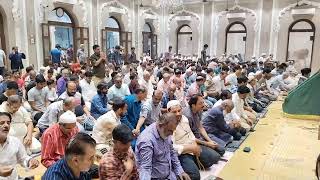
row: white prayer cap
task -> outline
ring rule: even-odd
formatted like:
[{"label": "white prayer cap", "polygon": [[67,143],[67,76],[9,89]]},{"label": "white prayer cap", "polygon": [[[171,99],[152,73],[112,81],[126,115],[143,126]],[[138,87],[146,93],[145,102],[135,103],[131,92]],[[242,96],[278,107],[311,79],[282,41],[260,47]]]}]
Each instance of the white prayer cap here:
[{"label": "white prayer cap", "polygon": [[178,105],[181,106],[180,101],[176,100],[172,100],[168,102],[167,105],[167,109],[170,109],[171,107],[178,106]]},{"label": "white prayer cap", "polygon": [[76,123],[77,121],[76,115],[72,112],[68,110],[69,111],[64,112],[59,118],[59,123],[68,124]]},{"label": "white prayer cap", "polygon": [[274,68],[271,72],[272,75],[277,75],[277,70],[275,69]]},{"label": "white prayer cap", "polygon": [[254,76],[256,74],[252,72],[251,72],[247,75],[250,76]]},{"label": "white prayer cap", "polygon": [[266,56],[266,53],[262,53],[261,56]]}]

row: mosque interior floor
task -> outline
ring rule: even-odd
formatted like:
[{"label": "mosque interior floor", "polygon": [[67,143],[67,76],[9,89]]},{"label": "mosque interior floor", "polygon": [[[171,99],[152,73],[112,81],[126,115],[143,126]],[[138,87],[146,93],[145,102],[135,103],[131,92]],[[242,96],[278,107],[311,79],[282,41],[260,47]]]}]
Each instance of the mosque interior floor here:
[{"label": "mosque interior floor", "polygon": [[[316,159],[319,153],[320,146],[320,142],[318,139],[318,134],[319,122],[308,120],[296,120],[283,117],[282,112],[282,101],[273,102],[268,108],[268,111],[265,117],[259,121],[255,128],[255,131],[251,133],[234,154],[233,153],[225,155],[225,162],[219,162],[218,167],[214,167],[210,170],[206,172],[201,172],[203,179],[207,180],[211,180],[212,175],[216,175],[225,180],[311,180],[316,179],[315,174],[315,165]],[[36,169],[27,171],[23,168],[19,168],[19,174],[24,177],[35,175],[35,179],[40,179],[41,175],[44,173],[45,169],[42,165]],[[250,153],[243,152],[244,147],[250,147],[251,149]],[[36,158],[40,161],[40,156]]]},{"label": "mosque interior floor", "polygon": [[[283,117],[282,108],[282,101],[278,101],[272,103],[268,108],[269,110],[264,118],[259,121],[255,128],[255,131],[251,133],[220,172],[217,176],[225,180],[311,180],[316,179],[315,174],[315,166],[320,147],[320,142],[318,139],[319,121],[303,120],[296,120]],[[246,147],[250,147],[251,151],[247,153],[242,150]]]}]

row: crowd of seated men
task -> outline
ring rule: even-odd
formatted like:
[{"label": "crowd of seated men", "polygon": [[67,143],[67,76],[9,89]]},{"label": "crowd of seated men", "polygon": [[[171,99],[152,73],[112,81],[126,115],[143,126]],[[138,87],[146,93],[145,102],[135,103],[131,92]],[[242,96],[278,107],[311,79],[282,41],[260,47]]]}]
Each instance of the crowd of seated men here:
[{"label": "crowd of seated men", "polygon": [[0,143],[0,179],[18,179],[17,164],[27,168],[37,168],[39,163],[35,158],[31,158],[31,154],[41,154],[40,162],[47,170],[43,174],[44,180],[67,179],[88,179],[97,178],[109,180],[130,179],[187,179],[197,180],[201,178],[200,171],[208,168],[217,163],[224,154],[229,143],[239,140],[254,128],[261,112],[283,92],[288,92],[308,78],[311,70],[307,68],[301,70],[302,74],[298,75],[292,63],[277,65],[267,58],[248,62],[236,63],[224,58],[211,60],[205,63],[177,58],[168,59],[135,61],[129,62],[118,56],[109,60],[96,44],[93,48],[94,52],[87,63],[81,63],[80,67],[62,62],[48,65],[38,72],[31,66],[26,68],[21,76],[21,70],[4,71],[0,85]]}]

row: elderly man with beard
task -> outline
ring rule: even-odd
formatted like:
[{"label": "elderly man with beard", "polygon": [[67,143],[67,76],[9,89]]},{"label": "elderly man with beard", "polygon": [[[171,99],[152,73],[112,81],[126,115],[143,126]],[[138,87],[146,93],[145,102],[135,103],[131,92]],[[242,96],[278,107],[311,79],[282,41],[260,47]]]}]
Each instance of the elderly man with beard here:
[{"label": "elderly man with beard", "polygon": [[41,144],[36,139],[32,137],[33,129],[33,124],[31,119],[31,115],[22,105],[22,99],[17,95],[13,95],[8,97],[8,101],[3,103],[0,107],[0,112],[7,112],[11,114],[12,115],[11,128],[9,134],[9,135],[13,136],[17,138],[23,143],[27,150],[28,154],[40,152],[41,147],[40,149]]},{"label": "elderly man with beard", "polygon": [[198,143],[189,125],[189,122],[186,116],[182,115],[182,108],[178,100],[169,101],[167,106],[168,112],[174,113],[179,121],[180,121],[175,132],[174,133],[172,138],[173,140],[173,145],[174,149],[178,152],[180,162],[185,172],[189,175],[192,180],[200,180],[200,174],[199,169],[204,168],[206,169],[210,167],[215,163],[217,163],[221,156],[214,150],[206,146],[200,144],[204,143]]},{"label": "elderly man with beard", "polygon": [[239,122],[232,122],[229,124],[227,124],[224,118],[225,115],[231,112],[234,107],[232,100],[224,100],[219,107],[215,107],[209,110],[208,115],[202,122],[203,126],[208,134],[210,135],[208,136],[215,136],[223,141],[227,144],[231,142],[233,141],[231,140],[240,140],[242,136],[246,135],[246,131],[243,127],[242,129]]},{"label": "elderly man with beard", "polygon": [[32,169],[38,167],[39,163],[36,159],[32,159],[31,157],[26,154],[25,148],[19,139],[15,137],[9,135],[11,122],[12,119],[10,114],[6,112],[0,112],[0,143],[1,147],[0,154],[0,179],[3,180],[14,179],[18,179],[18,176],[16,166],[18,163],[22,166],[24,167],[28,167]]},{"label": "elderly man with beard", "polygon": [[190,180],[190,178],[184,171],[181,165],[173,146],[171,137],[176,129],[177,125],[179,124],[179,120],[177,119],[175,114],[171,113],[166,113],[161,116],[157,121],[146,128],[137,139],[136,148],[135,154],[136,152],[137,163],[139,171],[140,180],[161,179],[165,179],[176,180],[178,177],[182,180]]},{"label": "elderly man with beard", "polygon": [[140,117],[136,127],[137,128],[133,130],[133,134],[137,136],[138,135],[140,134],[141,128],[144,124],[144,126],[148,126],[157,121],[158,119],[161,115],[161,101],[163,94],[163,92],[159,90],[155,90],[153,95],[152,98],[143,103],[141,108]]}]

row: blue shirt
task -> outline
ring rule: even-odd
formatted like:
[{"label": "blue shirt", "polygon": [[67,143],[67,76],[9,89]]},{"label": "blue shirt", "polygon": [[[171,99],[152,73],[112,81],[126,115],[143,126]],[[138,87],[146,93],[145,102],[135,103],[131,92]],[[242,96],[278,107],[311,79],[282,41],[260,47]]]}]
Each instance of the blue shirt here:
[{"label": "blue shirt", "polygon": [[107,109],[108,99],[106,95],[98,94],[96,94],[93,98],[91,102],[91,107],[90,111],[92,116],[96,119],[97,119],[101,116],[109,111],[108,107]]},{"label": "blue shirt", "polygon": [[221,131],[228,133],[230,129],[230,126],[226,124],[226,122],[224,119],[224,117],[222,109],[220,107],[216,107],[209,110],[208,115],[202,122],[203,126],[208,134],[215,134],[220,132]]},{"label": "blue shirt", "polygon": [[25,68],[23,66],[22,59],[26,59],[26,57],[24,53],[20,53],[16,52],[18,53],[11,53],[9,56],[9,58],[11,62],[11,67],[12,71],[13,69],[17,70]]},{"label": "blue shirt", "polygon": [[55,63],[60,63],[61,61],[61,51],[59,49],[55,48],[50,52],[51,54],[52,62]]},{"label": "blue shirt", "polygon": [[130,96],[126,96],[124,100],[126,103],[128,107],[126,115],[121,119],[121,122],[125,124],[131,129],[134,130],[138,122],[140,116],[141,106],[141,101],[138,100],[136,96],[137,95],[128,95]]},{"label": "blue shirt", "polygon": [[117,51],[113,52],[110,56],[110,59],[108,60],[112,63],[115,63],[117,66],[118,64],[118,66],[123,64],[123,58],[121,54]]},{"label": "blue shirt", "polygon": [[176,96],[174,94],[173,99],[170,99],[169,94],[167,93],[165,93],[163,97],[161,102],[162,106],[162,108],[167,108],[167,105],[169,101],[173,100],[177,100]]},{"label": "blue shirt", "polygon": [[43,175],[42,180],[90,180],[92,179],[88,172],[81,172],[79,178],[76,178],[73,174],[67,163],[65,159],[63,158],[58,161],[46,170],[45,174]]}]

